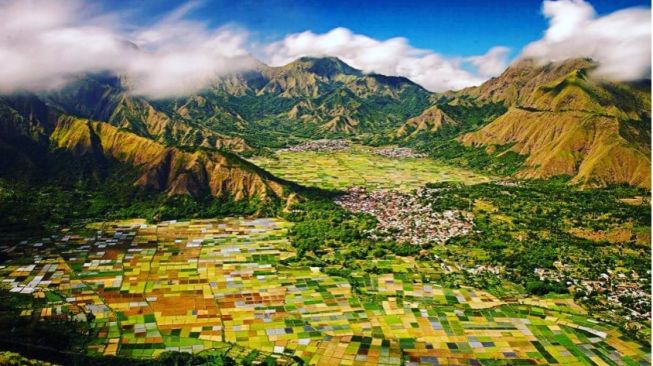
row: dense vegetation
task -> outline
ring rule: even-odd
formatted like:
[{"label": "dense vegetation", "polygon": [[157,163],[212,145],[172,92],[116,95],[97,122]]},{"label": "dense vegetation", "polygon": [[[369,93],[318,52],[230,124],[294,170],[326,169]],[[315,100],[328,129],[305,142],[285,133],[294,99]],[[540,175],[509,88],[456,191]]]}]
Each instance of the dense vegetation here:
[{"label": "dense vegetation", "polygon": [[[284,215],[286,219],[295,222],[290,234],[293,245],[297,250],[299,258],[307,258],[312,264],[351,264],[353,259],[382,258],[387,254],[408,255],[415,255],[422,247],[414,246],[402,243],[373,241],[368,238],[367,232],[374,229],[377,220],[369,215],[353,213],[347,211],[330,201],[324,200],[317,200],[304,203],[294,206],[292,212]],[[337,255],[333,258],[322,256],[325,254],[337,250]]]},{"label": "dense vegetation", "polygon": [[492,102],[488,102],[480,104],[473,101],[458,101],[458,104],[443,103],[439,105],[440,109],[456,121],[464,121],[465,127],[465,131],[474,130],[490,122],[506,112],[507,110],[506,106],[502,103]]},{"label": "dense vegetation", "polygon": [[[647,194],[639,189],[623,186],[594,190],[579,190],[569,187],[564,179],[549,181],[536,181],[510,186],[491,183],[472,186],[446,183],[429,185],[439,192],[427,200],[438,211],[457,209],[474,211],[477,230],[474,234],[453,239],[444,247],[431,248],[439,255],[456,257],[458,262],[467,263],[501,265],[510,269],[512,280],[525,285],[529,293],[566,292],[566,287],[552,284],[536,283],[533,268],[552,268],[556,261],[575,264],[588,278],[596,277],[610,268],[625,267],[643,274],[649,269],[650,253],[647,248],[636,243],[634,237],[630,242],[619,245],[602,242],[594,242],[571,235],[570,228],[584,228],[594,231],[603,231],[629,224],[635,227],[648,227],[651,216],[648,207],[621,203],[619,199]],[[350,213],[329,201],[303,202],[285,217],[296,223],[291,232],[291,239],[300,256],[315,264],[330,264],[335,261],[345,267],[353,264],[349,259],[378,258],[385,254],[414,255],[420,248],[404,246],[396,243],[379,243],[368,239],[366,232],[374,228],[375,219],[368,215]],[[323,254],[336,249],[338,254],[331,259]]]},{"label": "dense vegetation", "polygon": [[639,245],[633,236],[629,242],[618,244],[601,241],[595,242],[572,235],[570,229],[581,228],[596,232],[629,226],[648,228],[652,215],[647,205],[628,205],[618,200],[648,193],[631,187],[618,186],[594,190],[579,190],[569,187],[563,178],[559,180],[523,182],[515,185],[481,184],[472,186],[441,184],[430,186],[441,190],[430,199],[431,204],[439,209],[467,209],[471,206],[475,213],[475,224],[478,230],[474,235],[455,238],[439,253],[456,256],[459,261],[486,262],[490,264],[505,266],[509,271],[511,279],[524,285],[530,293],[566,292],[565,286],[561,287],[557,284],[541,283],[532,271],[536,268],[553,269],[555,261],[570,264],[586,278],[596,278],[601,274],[617,267],[625,267],[644,275],[650,268],[650,252],[646,246]]},{"label": "dense vegetation", "polygon": [[509,150],[511,145],[496,146],[492,149],[487,149],[470,146],[466,146],[453,139],[445,140],[439,140],[421,139],[413,142],[413,146],[418,150],[429,154],[432,158],[467,168],[473,170],[497,175],[506,176],[512,175],[520,169],[527,157]]},{"label": "dense vegetation", "polygon": [[48,179],[40,182],[0,179],[0,230],[3,234],[0,240],[34,234],[39,231],[45,231],[57,226],[68,225],[82,221],[95,220],[106,220],[139,217],[153,221],[183,218],[220,217],[238,215],[275,215],[281,206],[280,202],[274,200],[264,201],[257,199],[235,201],[229,197],[217,198],[207,195],[199,197],[192,197],[184,195],[170,196],[164,193],[147,191],[132,184],[134,172],[131,168],[123,167],[111,167],[104,177],[73,175],[65,179]]}]

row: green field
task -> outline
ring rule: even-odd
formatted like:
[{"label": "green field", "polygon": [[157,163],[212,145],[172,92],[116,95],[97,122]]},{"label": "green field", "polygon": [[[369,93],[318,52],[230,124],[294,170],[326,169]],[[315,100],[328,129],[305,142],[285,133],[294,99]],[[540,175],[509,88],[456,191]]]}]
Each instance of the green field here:
[{"label": "green field", "polygon": [[341,189],[354,186],[366,186],[372,189],[393,189],[408,191],[422,186],[427,183],[447,181],[462,182],[469,184],[486,182],[491,179],[464,169],[445,165],[428,158],[390,158],[374,154],[371,148],[358,145],[354,145],[351,150],[331,153],[306,151],[302,152],[279,151],[272,157],[256,157],[251,161],[278,176],[304,185],[328,189]]}]

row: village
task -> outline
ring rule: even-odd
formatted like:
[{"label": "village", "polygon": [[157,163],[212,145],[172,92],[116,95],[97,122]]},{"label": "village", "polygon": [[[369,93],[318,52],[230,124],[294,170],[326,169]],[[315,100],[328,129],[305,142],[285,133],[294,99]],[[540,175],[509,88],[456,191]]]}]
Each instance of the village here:
[{"label": "village", "polygon": [[601,274],[596,278],[583,278],[575,274],[571,266],[558,262],[554,263],[555,269],[551,270],[540,268],[533,270],[539,279],[554,282],[562,282],[578,294],[579,302],[604,301],[609,311],[614,314],[621,313],[625,319],[637,321],[651,319],[651,295],[650,290],[643,287],[646,281],[633,271],[624,273],[611,270]]},{"label": "village", "polygon": [[435,193],[429,188],[420,188],[414,193],[405,193],[389,190],[376,190],[369,193],[364,187],[352,187],[343,195],[336,198],[335,202],[349,211],[366,213],[375,216],[379,222],[375,231],[368,233],[372,239],[376,239],[423,246],[429,244],[443,244],[452,237],[464,235],[473,230],[472,214],[468,212],[449,210],[442,212],[435,212],[430,205],[422,203],[421,197]]},{"label": "village", "polygon": [[[315,152],[330,153],[346,151],[355,147],[362,148],[361,146],[355,145],[350,140],[344,139],[320,139],[318,140],[312,140],[304,142],[303,143],[279,150],[279,152]],[[391,146],[389,147],[384,147],[368,149],[373,154],[389,158],[397,159],[416,158],[426,158],[427,154],[417,153],[412,148],[404,147]]]},{"label": "village", "polygon": [[317,152],[336,152],[341,151],[348,150],[352,145],[351,141],[343,139],[321,139],[317,140],[310,140],[303,143],[279,150],[281,152],[304,152],[308,151]]},{"label": "village", "polygon": [[379,155],[390,158],[400,158],[398,159],[407,158],[426,158],[427,156],[426,154],[416,153],[413,149],[404,147],[384,147],[382,148],[377,148],[373,149],[373,153]]}]

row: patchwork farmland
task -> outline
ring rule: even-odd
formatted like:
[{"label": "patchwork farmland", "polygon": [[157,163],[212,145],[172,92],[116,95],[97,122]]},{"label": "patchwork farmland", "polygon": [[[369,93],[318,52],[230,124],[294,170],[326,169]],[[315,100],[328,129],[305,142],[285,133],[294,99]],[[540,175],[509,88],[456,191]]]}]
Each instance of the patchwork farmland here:
[{"label": "patchwork farmland", "polygon": [[155,357],[167,350],[198,353],[219,351],[254,363],[272,360],[280,364],[306,363],[320,365],[427,365],[496,363],[525,364],[634,365],[650,364],[649,349],[625,337],[616,328],[594,321],[567,301],[534,298],[524,301],[470,288],[448,289],[428,282],[445,271],[438,263],[417,262],[406,256],[374,261],[378,271],[354,273],[355,288],[346,279],[328,274],[317,268],[294,266],[291,261],[295,254],[286,237],[291,223],[278,219],[248,219],[232,218],[221,220],[172,221],[151,225],[138,221],[99,224],[90,232],[75,234],[68,232],[3,248],[10,258],[0,269],[3,286],[10,291],[44,299],[42,308],[24,308],[19,316],[37,319],[69,317],[90,321],[97,337],[87,348],[90,354],[123,355],[140,358]]}]

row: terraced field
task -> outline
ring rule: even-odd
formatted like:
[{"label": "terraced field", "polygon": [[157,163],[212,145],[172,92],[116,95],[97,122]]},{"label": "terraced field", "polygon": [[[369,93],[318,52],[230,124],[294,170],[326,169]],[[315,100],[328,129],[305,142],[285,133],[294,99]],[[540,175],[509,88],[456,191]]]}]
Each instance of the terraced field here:
[{"label": "terraced field", "polygon": [[277,151],[273,157],[256,157],[253,162],[278,176],[304,185],[330,189],[341,189],[354,186],[365,186],[369,189],[394,189],[404,191],[409,191],[430,182],[451,181],[472,184],[490,181],[489,178],[458,167],[444,165],[428,158],[392,158],[372,153],[372,148],[359,145],[354,145],[346,151],[327,152],[303,151]]},{"label": "terraced field", "polygon": [[88,348],[89,353],[150,358],[170,349],[198,353],[220,350],[240,360],[245,358],[289,364],[299,359],[314,365],[379,365],[510,364],[650,365],[650,350],[626,338],[615,328],[590,320],[564,299],[531,299],[528,304],[471,288],[449,289],[434,285],[424,279],[434,278],[446,271],[436,262],[416,261],[409,256],[373,261],[379,271],[352,273],[357,285],[355,290],[347,279],[329,275],[317,268],[284,265],[282,261],[296,255],[285,236],[290,224],[278,219],[234,219],[163,223],[152,225],[135,222],[109,223],[97,226],[94,235],[65,234],[22,243],[9,250],[12,259],[0,267],[1,282],[12,291],[48,299],[42,308],[22,310],[21,316],[37,319],[69,314],[74,316],[92,313],[98,337]]}]

